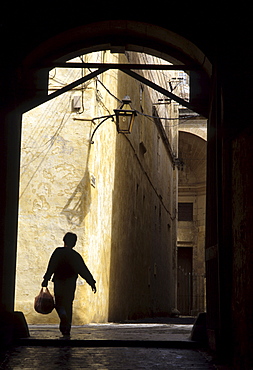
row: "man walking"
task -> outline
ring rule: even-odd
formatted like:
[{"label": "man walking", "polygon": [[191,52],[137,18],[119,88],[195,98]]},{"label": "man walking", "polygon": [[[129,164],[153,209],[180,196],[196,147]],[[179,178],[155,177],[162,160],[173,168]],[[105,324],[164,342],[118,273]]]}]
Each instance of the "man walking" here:
[{"label": "man walking", "polygon": [[77,252],[73,250],[77,240],[77,235],[69,232],[63,237],[64,247],[56,248],[49,261],[47,270],[43,278],[42,287],[47,287],[48,283],[53,273],[54,290],[55,300],[55,307],[60,319],[60,330],[63,335],[70,335],[72,316],[72,307],[75,293],[77,276],[80,275],[91,287],[93,292],[96,293],[96,282],[85,264],[81,255]]}]

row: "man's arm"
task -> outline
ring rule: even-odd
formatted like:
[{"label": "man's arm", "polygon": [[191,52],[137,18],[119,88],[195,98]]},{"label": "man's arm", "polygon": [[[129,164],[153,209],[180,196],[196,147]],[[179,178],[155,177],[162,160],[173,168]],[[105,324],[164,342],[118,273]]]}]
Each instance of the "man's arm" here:
[{"label": "man's arm", "polygon": [[86,280],[87,283],[91,286],[92,290],[94,293],[95,294],[97,290],[96,289],[96,282],[91,273],[84,262],[84,261],[81,255],[78,254],[77,264],[76,269],[77,267],[77,272],[82,278]]},{"label": "man's arm", "polygon": [[43,278],[44,279],[41,285],[43,286],[41,287],[47,287],[48,283],[48,282],[50,279],[55,270],[57,262],[57,249],[56,249],[51,256],[48,265],[47,270]]}]

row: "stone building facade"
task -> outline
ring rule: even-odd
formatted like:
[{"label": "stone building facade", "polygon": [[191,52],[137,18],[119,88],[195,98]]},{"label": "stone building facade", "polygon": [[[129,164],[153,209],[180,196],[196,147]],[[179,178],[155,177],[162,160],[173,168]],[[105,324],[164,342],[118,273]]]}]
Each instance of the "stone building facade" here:
[{"label": "stone building facade", "polygon": [[[5,56],[1,61],[1,162],[0,166],[1,178],[0,198],[1,210],[0,219],[2,234],[0,258],[0,303],[2,312],[13,313],[15,284],[18,210],[18,199],[21,120],[22,114],[47,99],[48,69],[58,60],[66,61],[66,54],[79,55],[103,49],[140,51],[162,56],[167,60],[174,56],[177,63],[187,64],[192,67],[196,95],[191,101],[195,110],[208,118],[206,240],[207,322],[208,344],[224,362],[228,361],[234,369],[251,368],[253,363],[252,339],[253,323],[249,319],[252,315],[252,266],[253,258],[252,247],[252,188],[253,178],[251,169],[252,161],[252,111],[251,106],[252,72],[251,60],[252,48],[252,21],[243,8],[231,7],[223,12],[211,4],[208,12],[191,2],[182,10],[182,3],[170,3],[170,18],[167,12],[155,12],[153,7],[146,7],[145,12],[139,12],[133,16],[133,7],[111,7],[104,2],[94,11],[94,5],[81,2],[79,7],[64,7],[52,1],[49,9],[44,3],[39,7],[25,7],[21,1],[13,12],[13,4],[8,2],[1,25],[2,47]],[[8,326],[2,330],[8,337],[10,332]],[[239,19],[244,22],[234,22]]]},{"label": "stone building facade", "polygon": [[[203,256],[203,216],[198,227],[198,239],[202,242],[196,242],[196,229],[190,225],[186,232],[180,225],[177,234],[178,183],[180,201],[188,202],[190,198],[201,204],[194,211],[203,209],[204,195],[196,198],[191,192],[184,193],[185,178],[190,174],[187,168],[182,173],[178,165],[178,142],[184,162],[185,156],[182,147],[184,131],[181,125],[179,135],[179,105],[116,69],[111,69],[101,75],[26,113],[23,118],[21,173],[19,213],[18,250],[16,296],[16,310],[21,310],[29,323],[57,323],[58,319],[55,312],[45,317],[36,313],[33,308],[33,301],[38,292],[50,255],[56,247],[62,246],[63,235],[70,230],[78,235],[76,249],[83,257],[97,282],[97,294],[93,295],[90,288],[82,279],[78,278],[73,321],[74,325],[95,322],[118,321],[150,316],[167,315],[178,305],[177,289],[178,269],[177,250],[190,232],[191,242],[199,245],[194,253]],[[76,62],[123,63],[168,63],[150,55],[133,53],[113,54],[107,51],[102,51],[74,58]],[[114,113],[122,98],[127,95],[131,97],[133,108],[138,111],[131,135],[117,134],[114,118],[104,118]],[[92,71],[87,69],[55,68],[50,73],[48,89],[51,93]],[[170,90],[176,72],[142,71],[143,76]],[[194,263],[193,271],[202,271],[202,266],[198,269],[199,262]],[[105,119],[95,133],[92,144],[90,139],[95,129]],[[53,291],[53,285],[49,282],[49,289]]]},{"label": "stone building facade", "polygon": [[178,176],[178,224],[177,247],[177,267],[178,271],[177,284],[177,306],[180,312],[185,315],[195,315],[206,310],[205,301],[206,294],[205,289],[205,230],[206,198],[206,154],[207,124],[206,120],[199,116],[193,117],[187,120],[187,109],[180,109],[179,150],[179,157],[181,161],[181,169]]}]

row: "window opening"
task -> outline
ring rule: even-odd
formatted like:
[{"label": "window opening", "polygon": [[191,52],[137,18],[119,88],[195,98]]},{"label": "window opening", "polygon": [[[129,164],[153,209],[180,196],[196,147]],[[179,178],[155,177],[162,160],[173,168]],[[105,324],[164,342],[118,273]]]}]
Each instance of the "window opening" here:
[{"label": "window opening", "polygon": [[193,203],[178,203],[178,221],[193,221]]}]

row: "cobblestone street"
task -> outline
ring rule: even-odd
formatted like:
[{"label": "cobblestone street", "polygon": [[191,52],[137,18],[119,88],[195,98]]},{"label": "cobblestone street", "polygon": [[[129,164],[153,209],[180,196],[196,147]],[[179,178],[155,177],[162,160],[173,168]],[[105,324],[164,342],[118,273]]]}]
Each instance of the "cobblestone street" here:
[{"label": "cobblestone street", "polygon": [[212,358],[204,351],[195,348],[189,338],[192,325],[144,323],[140,324],[95,324],[73,327],[70,339],[62,339],[57,326],[29,326],[30,338],[22,340],[2,357],[0,368],[13,370],[22,369],[45,369],[49,370],[58,369],[97,369],[127,370],[146,369],[218,369],[213,363]]},{"label": "cobblestone street", "polygon": [[195,350],[144,348],[73,348],[68,346],[58,347],[17,347],[5,357],[5,361],[1,364],[1,369],[9,369],[13,370],[20,369],[46,369],[50,370],[57,369],[76,369],[104,369],[124,370],[149,369],[216,369],[199,351]]}]

